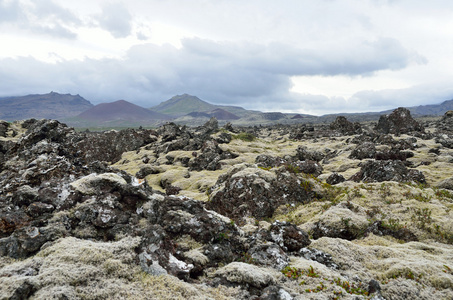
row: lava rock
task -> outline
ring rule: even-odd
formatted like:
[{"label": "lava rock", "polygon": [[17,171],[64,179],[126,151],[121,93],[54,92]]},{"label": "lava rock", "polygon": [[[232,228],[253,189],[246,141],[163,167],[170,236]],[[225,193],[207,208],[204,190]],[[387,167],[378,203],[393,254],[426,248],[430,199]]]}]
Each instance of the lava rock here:
[{"label": "lava rock", "polygon": [[296,149],[297,153],[294,159],[301,161],[311,160],[312,161],[318,162],[325,158],[325,156],[322,152],[318,151],[311,151],[306,148],[308,147],[300,146]]},{"label": "lava rock", "polygon": [[398,160],[393,161],[391,160],[385,160],[383,161],[368,161],[361,165],[361,170],[350,178],[350,180],[358,182],[360,181],[369,182],[395,181],[400,182],[409,182],[426,183],[425,177],[421,171],[414,169],[407,169],[404,163]]},{"label": "lava rock", "polygon": [[304,247],[307,247],[311,242],[306,232],[296,226],[296,225],[285,222],[281,222],[275,221],[271,226],[269,230],[274,241],[275,242],[286,251],[294,252]]},{"label": "lava rock", "polygon": [[239,165],[228,172],[227,174],[220,176],[216,184],[211,190],[211,201],[207,204],[208,208],[216,211],[223,215],[230,217],[239,223],[243,222],[242,218],[252,216],[258,219],[270,218],[279,205],[285,204],[308,203],[315,195],[311,188],[310,184],[300,184],[307,181],[299,175],[287,172],[284,167],[274,170],[267,171],[259,168],[245,165]]},{"label": "lava rock", "polygon": [[336,120],[329,125],[330,129],[333,130],[337,131],[344,135],[350,135],[358,133],[361,129],[361,127],[359,123],[354,124],[347,120],[347,118],[343,116],[339,116],[335,119]]},{"label": "lava rock", "polygon": [[374,143],[370,142],[365,142],[356,146],[356,148],[352,150],[351,154],[350,154],[349,158],[362,160],[363,159],[374,158],[376,154],[376,148]]},{"label": "lava rock", "polygon": [[387,134],[389,133],[394,134],[401,134],[415,131],[424,132],[424,128],[417,121],[413,119],[409,110],[400,106],[399,108],[395,109],[391,114],[387,115],[382,115],[379,120],[375,128],[376,131]]},{"label": "lava rock", "polygon": [[335,172],[334,172],[326,179],[326,183],[327,183],[331,185],[335,185],[340,183],[346,181],[346,180],[342,175]]}]

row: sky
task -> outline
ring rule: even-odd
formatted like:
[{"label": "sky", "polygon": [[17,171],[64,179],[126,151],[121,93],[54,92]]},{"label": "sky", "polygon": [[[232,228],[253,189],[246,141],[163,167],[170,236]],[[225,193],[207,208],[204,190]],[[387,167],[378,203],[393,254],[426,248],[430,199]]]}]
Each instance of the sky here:
[{"label": "sky", "polygon": [[144,107],[152,107],[176,95],[187,93],[213,104],[232,105],[263,111],[277,111],[320,115],[332,113],[380,111],[397,107],[436,104],[453,98],[453,1],[449,0],[213,0],[80,0],[74,1],[52,0],[0,0],[0,97],[47,93],[51,91],[62,93],[78,94],[95,104],[123,99]]}]

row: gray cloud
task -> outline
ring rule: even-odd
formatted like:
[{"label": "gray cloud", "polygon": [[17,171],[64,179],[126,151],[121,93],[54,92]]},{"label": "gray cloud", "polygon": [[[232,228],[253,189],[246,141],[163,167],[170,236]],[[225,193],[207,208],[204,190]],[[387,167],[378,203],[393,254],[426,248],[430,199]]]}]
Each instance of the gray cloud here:
[{"label": "gray cloud", "polygon": [[21,9],[18,2],[16,1],[12,1],[0,0],[0,23],[4,23],[13,21],[17,21],[22,15]]},{"label": "gray cloud", "polygon": [[131,34],[132,26],[132,16],[125,5],[122,3],[108,3],[103,6],[101,15],[95,17],[96,21],[98,22],[100,27],[108,31],[116,38],[121,38],[129,36]]},{"label": "gray cloud", "polygon": [[0,24],[9,24],[18,29],[28,31],[32,33],[47,35],[60,38],[75,39],[77,36],[73,27],[81,24],[81,21],[72,13],[68,10],[58,5],[54,2],[50,0],[30,1],[32,2],[20,1],[19,0],[11,1],[0,0]]},{"label": "gray cloud", "polygon": [[[182,41],[182,49],[168,45],[158,46],[151,43],[132,47],[123,59],[90,59],[58,62],[54,64],[43,63],[31,58],[5,59],[0,62],[0,89],[3,95],[19,95],[28,93],[47,92],[51,90],[69,93],[78,93],[95,103],[125,99],[146,107],[153,106],[177,94],[186,93],[192,94],[213,103],[239,105],[252,109],[272,110],[287,109],[302,109],[316,112],[338,110],[350,107],[359,108],[373,105],[374,100],[382,102],[377,96],[372,97],[368,94],[357,94],[349,100],[312,95],[302,95],[288,92],[292,87],[291,75],[330,75],[345,74],[352,76],[368,74],[381,70],[404,68],[411,63],[420,63],[418,56],[414,57],[395,40],[384,39],[364,44],[362,49],[341,50],[331,57],[310,49],[300,49],[290,45],[278,44],[224,43],[198,39],[187,39]],[[362,98],[370,99],[367,104]]]}]

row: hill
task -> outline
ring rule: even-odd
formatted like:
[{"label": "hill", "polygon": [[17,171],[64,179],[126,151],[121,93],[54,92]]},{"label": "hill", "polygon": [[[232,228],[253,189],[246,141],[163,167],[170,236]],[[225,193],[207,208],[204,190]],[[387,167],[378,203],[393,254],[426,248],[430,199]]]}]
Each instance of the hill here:
[{"label": "hill", "polygon": [[205,112],[213,110],[217,108],[216,105],[211,104],[204,101],[195,96],[193,96],[186,94],[181,95],[177,95],[166,101],[165,101],[154,107],[150,108],[150,110],[156,112],[173,116],[177,117],[186,115],[190,113],[197,112]]},{"label": "hill", "polygon": [[51,92],[47,94],[34,94],[16,97],[6,97],[0,99],[0,119],[10,121],[30,118],[43,119],[41,118],[56,119],[71,117],[77,115],[93,106],[90,102],[79,95],[61,94],[55,92]]},{"label": "hill", "polygon": [[102,125],[117,126],[153,125],[158,124],[165,120],[170,120],[169,116],[152,111],[124,100],[119,100],[111,103],[101,103],[83,112],[68,122],[71,126],[76,126],[77,123],[92,126],[100,126]]},{"label": "hill", "polygon": [[417,115],[443,115],[446,111],[453,110],[453,98],[452,100],[448,100],[443,102],[439,104],[431,105],[422,105],[408,108],[411,112],[412,114]]}]

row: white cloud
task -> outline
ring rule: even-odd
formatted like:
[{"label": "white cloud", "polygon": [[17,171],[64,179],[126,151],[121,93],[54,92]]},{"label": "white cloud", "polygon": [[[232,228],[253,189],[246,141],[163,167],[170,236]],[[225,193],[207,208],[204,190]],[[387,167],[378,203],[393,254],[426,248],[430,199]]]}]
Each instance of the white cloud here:
[{"label": "white cloud", "polygon": [[132,26],[132,16],[129,12],[127,7],[123,3],[117,2],[112,3],[108,3],[104,4],[102,14],[94,17],[98,23],[100,27],[108,31],[116,38],[123,38],[128,36],[131,34]]},{"label": "white cloud", "polygon": [[155,0],[139,1],[80,0],[71,2],[59,0],[0,0],[0,38],[8,46],[0,48],[0,96],[53,91],[78,93],[94,102],[111,101],[122,98],[147,107],[157,104],[176,94],[191,93],[213,103],[241,105],[250,109],[279,110],[319,113],[346,111],[367,111],[405,104],[410,105],[440,102],[453,97],[450,85],[453,67],[451,37],[453,33],[453,1],[365,0],[326,0],[322,1],[288,0],[277,2],[272,0],[166,1]]}]

